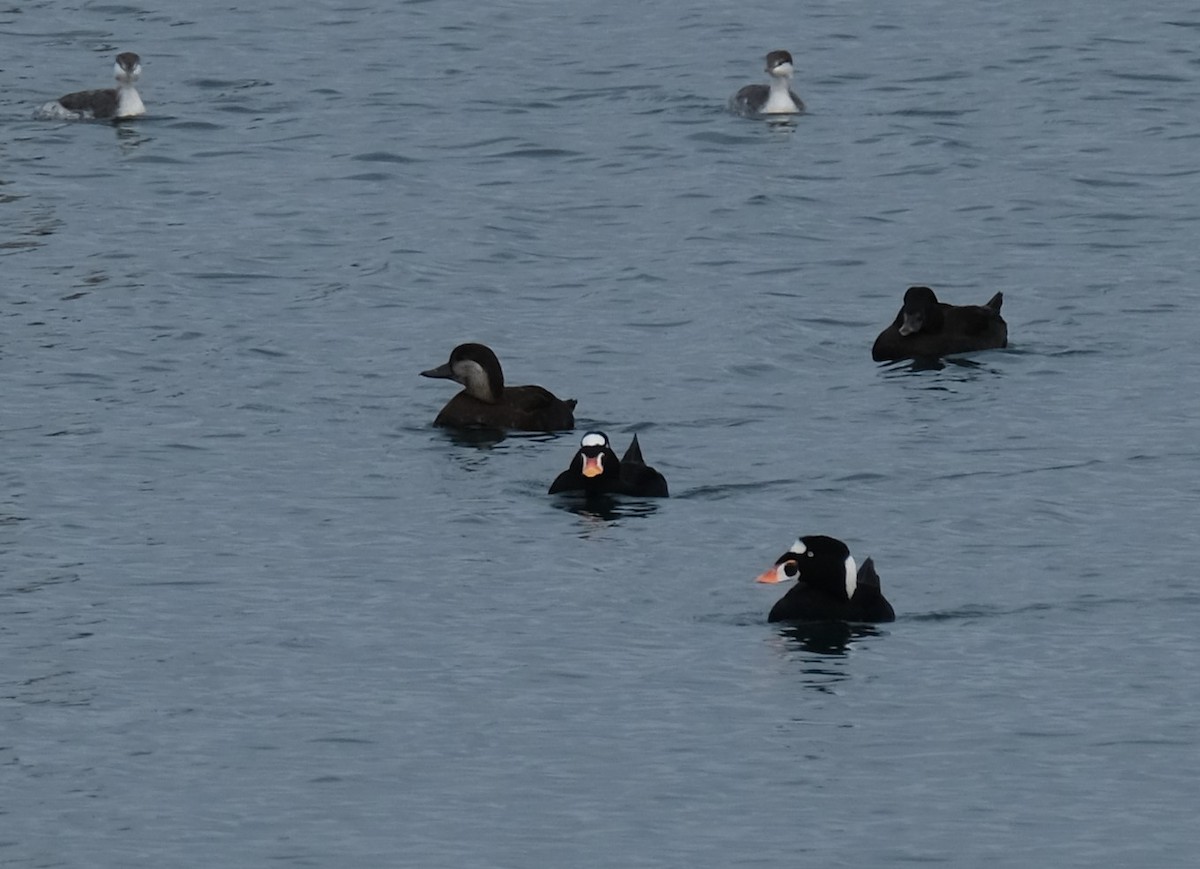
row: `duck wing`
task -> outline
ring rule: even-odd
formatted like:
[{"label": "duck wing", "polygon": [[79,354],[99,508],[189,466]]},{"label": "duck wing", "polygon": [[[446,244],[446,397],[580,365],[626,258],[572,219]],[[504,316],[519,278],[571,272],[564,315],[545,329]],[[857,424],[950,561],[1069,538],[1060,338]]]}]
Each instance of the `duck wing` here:
[{"label": "duck wing", "polygon": [[1002,323],[998,310],[999,305],[992,307],[993,298],[987,305],[979,306],[962,306],[954,309],[953,315],[963,334],[975,336],[985,334],[993,330],[998,322]]},{"label": "duck wing", "polygon": [[534,431],[546,431],[569,430],[575,427],[573,411],[576,405],[576,399],[561,400],[548,390],[536,385],[505,387],[501,404],[508,410],[517,421],[511,427]]}]

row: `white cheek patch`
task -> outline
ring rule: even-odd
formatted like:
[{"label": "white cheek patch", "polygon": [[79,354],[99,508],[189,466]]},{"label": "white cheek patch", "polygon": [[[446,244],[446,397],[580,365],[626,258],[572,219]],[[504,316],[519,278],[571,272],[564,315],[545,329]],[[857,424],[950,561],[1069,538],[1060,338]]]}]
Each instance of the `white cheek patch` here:
[{"label": "white cheek patch", "polygon": [[481,366],[476,362],[472,360],[459,360],[454,363],[452,370],[459,379],[464,381],[474,378],[480,378],[484,377],[484,372]]},{"label": "white cheek patch", "polygon": [[581,447],[603,447],[608,443],[605,434],[592,432],[584,435],[581,441]]},{"label": "white cheek patch", "polygon": [[855,561],[852,556],[847,556],[844,564],[845,568],[845,582],[847,598],[852,599],[857,586],[857,567]]},{"label": "white cheek patch", "polygon": [[788,551],[797,554],[803,554],[808,550],[802,540],[798,538]]},{"label": "white cheek patch", "polygon": [[491,389],[486,372],[480,364],[472,360],[459,360],[453,364],[452,371],[455,381],[465,386],[471,391],[491,398]]}]

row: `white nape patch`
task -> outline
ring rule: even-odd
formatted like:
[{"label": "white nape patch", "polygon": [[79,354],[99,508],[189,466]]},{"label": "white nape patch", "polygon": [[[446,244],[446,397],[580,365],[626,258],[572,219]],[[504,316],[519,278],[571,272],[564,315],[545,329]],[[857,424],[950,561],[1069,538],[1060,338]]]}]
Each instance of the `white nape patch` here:
[{"label": "white nape patch", "polygon": [[857,587],[857,566],[852,556],[847,556],[845,563],[845,582],[847,598],[852,599]]},{"label": "white nape patch", "polygon": [[590,432],[583,436],[581,440],[581,447],[604,447],[608,442],[606,436],[602,433]]},{"label": "white nape patch", "polygon": [[119,90],[119,99],[115,117],[124,118],[138,116],[145,114],[145,108],[140,96],[133,87],[124,87]]},{"label": "white nape patch", "polygon": [[797,554],[803,554],[808,550],[802,540],[798,538],[788,551]]}]

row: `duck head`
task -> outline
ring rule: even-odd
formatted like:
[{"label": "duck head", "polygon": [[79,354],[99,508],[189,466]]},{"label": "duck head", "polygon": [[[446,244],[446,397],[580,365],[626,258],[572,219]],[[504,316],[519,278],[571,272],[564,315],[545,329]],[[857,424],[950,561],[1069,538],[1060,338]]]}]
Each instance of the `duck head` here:
[{"label": "duck head", "polygon": [[503,372],[497,357],[491,349],[485,345],[476,343],[464,343],[454,348],[447,363],[432,369],[420,372],[423,377],[449,379],[462,384],[468,394],[481,401],[493,404],[499,402],[504,390]]}]

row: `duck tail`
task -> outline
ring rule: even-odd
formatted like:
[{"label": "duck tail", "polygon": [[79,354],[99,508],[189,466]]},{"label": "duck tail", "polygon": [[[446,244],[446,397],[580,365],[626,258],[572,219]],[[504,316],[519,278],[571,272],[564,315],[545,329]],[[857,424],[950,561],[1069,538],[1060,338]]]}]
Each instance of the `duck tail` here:
[{"label": "duck tail", "polygon": [[875,568],[872,558],[868,557],[859,568],[857,575],[857,584],[860,586],[872,587],[878,589],[881,587],[880,580]]},{"label": "duck tail", "polygon": [[628,449],[622,459],[622,462],[628,462],[638,464],[645,464],[636,433],[635,433]]}]

